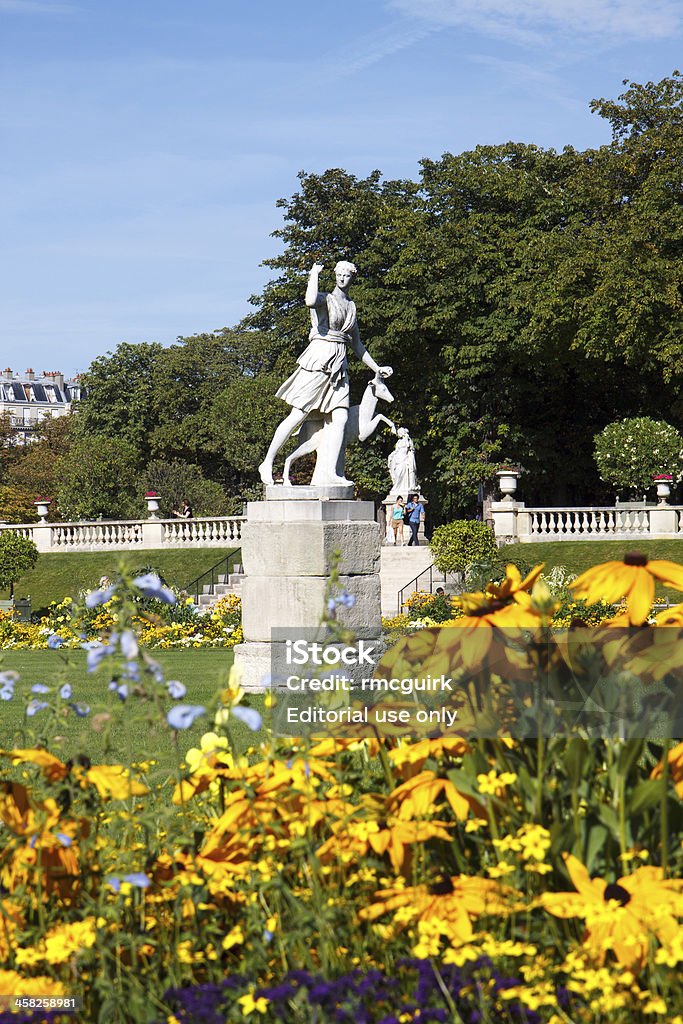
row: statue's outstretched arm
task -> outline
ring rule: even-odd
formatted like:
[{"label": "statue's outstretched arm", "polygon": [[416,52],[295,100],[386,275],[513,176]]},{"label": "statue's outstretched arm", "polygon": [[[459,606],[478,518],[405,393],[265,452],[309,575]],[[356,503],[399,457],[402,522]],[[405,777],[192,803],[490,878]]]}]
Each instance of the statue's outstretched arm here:
[{"label": "statue's outstretched arm", "polygon": [[351,346],[356,354],[364,364],[384,378],[390,376],[393,372],[393,368],[388,366],[379,366],[370,355],[368,351],[361,341],[358,325],[354,324],[352,332],[352,339]]},{"label": "statue's outstretched arm", "polygon": [[309,278],[305,298],[305,302],[308,307],[313,307],[317,304],[319,293],[318,281],[320,272],[324,269],[323,264],[315,263],[309,273]]}]

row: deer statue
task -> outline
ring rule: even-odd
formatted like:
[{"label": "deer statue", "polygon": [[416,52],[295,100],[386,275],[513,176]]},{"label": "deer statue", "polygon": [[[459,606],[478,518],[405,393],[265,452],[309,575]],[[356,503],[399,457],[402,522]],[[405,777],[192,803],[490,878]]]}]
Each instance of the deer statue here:
[{"label": "deer statue", "polygon": [[[344,435],[344,444],[339,458],[343,468],[344,451],[348,445],[357,441],[364,441],[372,435],[381,422],[387,424],[395,435],[396,425],[381,413],[376,413],[376,407],[379,399],[390,403],[395,401],[381,375],[377,372],[367,385],[360,404],[350,407]],[[326,454],[324,442],[326,420],[321,416],[314,418],[310,417],[302,425],[297,436],[299,442],[298,447],[285,459],[283,481],[284,486],[290,486],[289,474],[292,462],[316,450],[316,469],[313,475],[312,484],[316,485],[316,475],[326,480],[330,471],[338,474],[339,466],[329,467],[325,465]]]}]

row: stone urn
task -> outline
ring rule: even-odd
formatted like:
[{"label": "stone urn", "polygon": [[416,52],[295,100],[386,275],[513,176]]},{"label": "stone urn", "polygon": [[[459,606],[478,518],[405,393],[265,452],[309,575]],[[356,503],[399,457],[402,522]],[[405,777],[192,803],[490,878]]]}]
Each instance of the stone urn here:
[{"label": "stone urn", "polygon": [[160,495],[156,492],[151,491],[145,493],[145,499],[147,506],[148,514],[149,518],[158,518],[157,514],[159,510],[159,505]]},{"label": "stone urn", "polygon": [[658,477],[654,476],[654,481],[656,485],[657,494],[660,504],[666,504],[671,492],[672,477],[668,475],[662,475]]},{"label": "stone urn", "polygon": [[511,501],[517,489],[518,480],[520,475],[520,471],[519,467],[503,467],[496,472],[498,479],[499,487],[504,499]]},{"label": "stone urn", "polygon": [[35,507],[41,523],[45,523],[48,515],[51,500],[46,498],[39,498],[34,501]]}]

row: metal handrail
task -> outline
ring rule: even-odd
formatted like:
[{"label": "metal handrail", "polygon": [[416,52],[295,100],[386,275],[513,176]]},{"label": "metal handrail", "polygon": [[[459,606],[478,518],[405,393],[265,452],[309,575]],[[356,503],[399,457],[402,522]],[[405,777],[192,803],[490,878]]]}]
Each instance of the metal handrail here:
[{"label": "metal handrail", "polygon": [[199,604],[200,587],[203,587],[205,579],[210,576],[210,581],[211,593],[214,593],[214,587],[217,581],[216,576],[225,575],[226,579],[230,574],[230,563],[234,556],[242,550],[238,547],[231,550],[229,553],[194,580],[182,588],[188,595],[195,597],[195,604]]},{"label": "metal handrail", "polygon": [[405,603],[404,594],[407,591],[412,592],[423,588],[417,586],[422,577],[429,573],[428,580],[429,584],[428,589],[429,593],[433,593],[434,583],[445,584],[449,582],[448,577],[450,576],[455,578],[455,586],[460,586],[461,582],[459,578],[460,574],[456,573],[448,573],[437,570],[439,574],[439,578],[434,578],[435,563],[432,563],[414,579],[399,590],[398,595],[398,614],[401,614]]}]

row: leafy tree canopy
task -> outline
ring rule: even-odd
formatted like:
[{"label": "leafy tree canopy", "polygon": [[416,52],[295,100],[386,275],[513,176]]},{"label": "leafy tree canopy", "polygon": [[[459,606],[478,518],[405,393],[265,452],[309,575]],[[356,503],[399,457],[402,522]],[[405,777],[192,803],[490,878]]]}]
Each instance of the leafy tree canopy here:
[{"label": "leafy tree canopy", "polygon": [[[284,248],[267,263],[275,275],[260,295],[252,297],[253,311],[238,327],[180,340],[171,347],[125,345],[94,363],[84,381],[91,391],[78,412],[80,436],[115,437],[131,445],[141,466],[153,458],[191,463],[238,498],[259,490],[255,469],[286,406],[271,398],[305,345],[310,322],[303,301],[308,269],[315,260],[326,264],[320,286],[331,289],[336,260],[350,257],[360,269],[354,288],[362,337],[376,361],[394,366],[392,418],[409,428],[416,445],[419,476],[437,519],[473,512],[480,487],[492,488],[498,463],[511,460],[525,465],[524,498],[528,503],[597,502],[610,495],[592,460],[593,438],[606,424],[625,417],[663,415],[677,427],[683,423],[683,301],[680,281],[683,252],[683,77],[676,72],[659,83],[629,84],[617,100],[597,99],[590,106],[609,126],[611,138],[603,146],[581,152],[569,146],[559,152],[515,141],[422,161],[418,181],[384,180],[378,170],[361,179],[340,168],[300,174],[298,192],[279,203],[284,222],[274,233]],[[390,437],[377,435],[371,442],[366,473],[349,457],[364,489],[382,488]],[[367,380],[367,368],[350,356],[352,401],[358,401]]]},{"label": "leafy tree canopy", "polygon": [[11,599],[14,595],[14,583],[35,565],[39,556],[35,543],[29,539],[13,531],[8,530],[0,532],[0,589],[9,587]]}]

